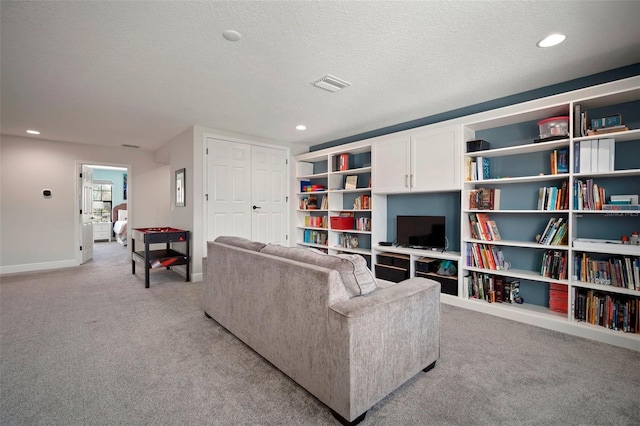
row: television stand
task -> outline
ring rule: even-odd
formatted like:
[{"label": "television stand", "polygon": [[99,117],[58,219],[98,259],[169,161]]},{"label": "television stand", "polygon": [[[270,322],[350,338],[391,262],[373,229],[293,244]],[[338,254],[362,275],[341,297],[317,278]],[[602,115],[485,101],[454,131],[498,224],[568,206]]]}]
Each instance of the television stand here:
[{"label": "television stand", "polygon": [[[441,293],[445,295],[459,296],[458,282],[460,269],[459,267],[462,257],[460,252],[447,251],[437,247],[433,248],[418,248],[400,245],[391,247],[379,245],[372,247],[373,256],[372,261],[374,267],[376,279],[392,282],[412,277],[419,276],[430,278],[440,282],[442,286]],[[437,275],[437,265],[443,260],[451,260],[459,272],[452,276]],[[388,260],[392,259],[391,265]]]}]

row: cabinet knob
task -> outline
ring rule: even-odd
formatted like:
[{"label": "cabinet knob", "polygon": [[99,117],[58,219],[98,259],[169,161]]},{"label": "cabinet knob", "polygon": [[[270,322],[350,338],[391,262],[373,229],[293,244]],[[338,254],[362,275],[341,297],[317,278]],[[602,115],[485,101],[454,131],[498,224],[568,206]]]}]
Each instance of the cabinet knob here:
[{"label": "cabinet knob", "polygon": [[252,206],[253,210],[260,209],[261,207],[254,205]]}]

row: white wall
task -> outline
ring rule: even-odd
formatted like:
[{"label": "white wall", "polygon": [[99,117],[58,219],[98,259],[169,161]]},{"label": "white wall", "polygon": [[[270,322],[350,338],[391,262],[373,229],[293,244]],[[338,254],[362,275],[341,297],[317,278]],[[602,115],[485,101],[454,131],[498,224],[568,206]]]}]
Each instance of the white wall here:
[{"label": "white wall", "polygon": [[[158,175],[167,174],[167,166],[154,162],[154,153],[124,148],[113,148],[2,135],[0,141],[0,273],[19,272],[72,266],[76,265],[76,251],[79,245],[75,229],[78,220],[76,193],[77,178],[75,168],[78,161],[87,163],[131,165],[131,175],[129,179],[132,226],[146,226],[145,219],[168,207],[161,194],[168,190],[162,186],[168,178],[160,179]],[[138,183],[136,178],[157,170],[153,178],[144,178]],[[42,196],[42,189],[50,189],[54,195],[47,199]],[[136,202],[137,193],[148,195],[146,202]]]},{"label": "white wall", "polygon": [[169,165],[164,165],[144,173],[137,174],[135,178],[136,183],[135,200],[134,206],[137,214],[134,214],[131,227],[160,227],[169,226],[171,219],[171,211],[170,192],[167,188],[171,187],[171,169]]}]

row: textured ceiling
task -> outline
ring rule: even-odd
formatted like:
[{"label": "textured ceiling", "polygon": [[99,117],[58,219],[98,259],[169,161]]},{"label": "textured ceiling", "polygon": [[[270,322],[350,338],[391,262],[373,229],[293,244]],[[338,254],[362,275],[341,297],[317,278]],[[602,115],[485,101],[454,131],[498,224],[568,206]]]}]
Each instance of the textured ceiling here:
[{"label": "textured ceiling", "polygon": [[[153,151],[193,124],[289,143],[318,144],[493,99],[640,62],[640,1],[275,1],[67,1],[2,1],[0,10],[2,134],[26,136],[25,129],[39,129],[43,139],[116,146],[129,143]],[[352,86],[333,94],[310,85],[326,73],[351,82]],[[538,49],[534,43],[552,31],[567,34],[567,42],[549,49]],[[227,42],[221,34],[230,28],[243,34],[239,42]],[[304,133],[294,129],[301,122],[309,128]]]}]

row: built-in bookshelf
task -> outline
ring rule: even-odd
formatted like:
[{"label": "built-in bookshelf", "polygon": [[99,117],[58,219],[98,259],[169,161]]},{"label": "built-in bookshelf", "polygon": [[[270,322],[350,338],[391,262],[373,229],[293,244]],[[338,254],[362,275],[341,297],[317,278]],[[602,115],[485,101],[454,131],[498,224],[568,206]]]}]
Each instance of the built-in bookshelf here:
[{"label": "built-in bookshelf", "polygon": [[[634,213],[634,207],[620,201],[616,210],[609,210],[614,194],[637,194],[640,187],[640,87],[637,77],[624,84],[618,82],[571,95],[557,96],[545,103],[541,100],[524,105],[505,108],[494,114],[483,114],[483,120],[470,121],[463,125],[466,140],[482,140],[488,142],[488,149],[464,152],[463,159],[465,172],[462,196],[463,293],[468,306],[487,312],[531,322],[640,350],[640,331],[638,325],[640,290],[639,263],[640,245],[623,245],[621,236],[630,235],[640,227],[640,213]],[[618,132],[585,135],[589,120],[581,116],[586,112],[588,117],[603,117],[620,111],[626,128]],[[545,141],[539,141],[537,121],[560,116],[570,118],[568,134]],[[499,230],[500,239],[492,239],[485,224],[490,219]],[[499,193],[499,205],[494,207],[488,201],[488,189]],[[504,296],[504,287],[517,289],[518,300]]]},{"label": "built-in bookshelf", "polygon": [[[371,143],[362,143],[336,149],[304,154],[297,157],[297,180],[300,190],[297,194],[298,203],[296,225],[298,232],[295,243],[300,246],[307,246],[321,249],[328,253],[353,253],[363,255],[371,267],[372,236],[375,228],[375,219],[372,214],[374,205],[377,205],[371,190]],[[320,242],[305,237],[314,232],[321,235]],[[309,208],[308,198],[315,198],[315,204]],[[378,207],[385,209],[384,198]],[[322,216],[322,220],[315,219]]]},{"label": "built-in bookshelf", "polygon": [[[640,232],[640,209],[637,198],[640,186],[640,75],[618,81],[467,116],[440,123],[304,154],[295,159],[306,164],[306,173],[298,172],[297,180],[316,184],[317,195],[326,197],[320,208],[297,209],[299,234],[295,242],[302,246],[316,246],[303,240],[305,231],[326,232],[326,244],[320,247],[331,253],[348,252],[364,254],[373,272],[378,260],[395,256],[408,261],[404,268],[410,277],[430,274],[419,270],[443,260],[454,262],[457,268],[457,291],[443,292],[441,300],[446,303],[640,351],[640,331],[637,323],[640,312],[640,245],[624,244],[636,241],[634,232]],[[453,244],[459,252],[435,252],[378,244],[392,239],[393,215],[405,213],[397,202],[410,204],[409,199],[420,200],[411,206],[411,214],[433,214],[434,206],[453,204],[438,194],[460,194],[454,221],[447,219],[447,227],[455,227],[460,239]],[[541,140],[538,122],[554,117],[568,117],[568,133]],[[339,229],[331,225],[332,217],[369,218],[363,229]],[[594,133],[589,130],[591,117],[604,122],[622,121],[623,126]],[[321,227],[309,227],[308,217],[321,216]],[[346,185],[349,176],[355,176],[355,187]],[[300,190],[298,202],[311,195]],[[341,170],[343,160],[349,159],[349,166]],[[466,142],[484,140],[474,145]],[[452,158],[456,166],[448,166]]]}]

